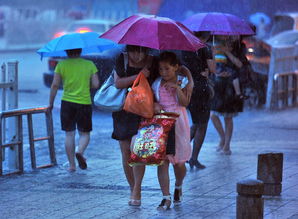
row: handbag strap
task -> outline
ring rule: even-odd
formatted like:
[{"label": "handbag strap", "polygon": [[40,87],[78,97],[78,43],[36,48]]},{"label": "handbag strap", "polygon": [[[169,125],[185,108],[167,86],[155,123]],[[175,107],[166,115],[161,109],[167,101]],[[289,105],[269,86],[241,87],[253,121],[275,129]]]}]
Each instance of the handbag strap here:
[{"label": "handbag strap", "polygon": [[128,62],[128,54],[127,53],[123,53],[124,59],[124,69],[126,75],[126,73]]},{"label": "handbag strap", "polygon": [[[123,57],[124,62],[123,60],[124,69],[125,77],[127,76],[126,69],[127,71],[128,58],[128,54],[123,52],[123,54],[122,52],[124,59]],[[116,72],[115,67],[114,67],[111,74],[113,77],[114,79],[114,75]]]}]

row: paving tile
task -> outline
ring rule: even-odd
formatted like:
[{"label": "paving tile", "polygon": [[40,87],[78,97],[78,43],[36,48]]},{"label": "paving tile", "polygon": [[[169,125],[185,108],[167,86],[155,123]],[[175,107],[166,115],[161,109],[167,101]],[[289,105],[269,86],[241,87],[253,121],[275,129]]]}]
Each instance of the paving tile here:
[{"label": "paving tile", "polygon": [[[231,143],[232,155],[228,156],[221,155],[215,152],[218,137],[212,124],[209,125],[207,135],[200,156],[201,161],[208,167],[203,170],[190,170],[187,164],[187,174],[183,186],[183,201],[181,205],[173,207],[170,211],[161,212],[156,209],[161,200],[161,192],[158,184],[156,167],[147,167],[143,182],[142,205],[139,209],[128,206],[129,190],[122,168],[119,144],[115,141],[110,139],[112,121],[109,114],[95,113],[94,118],[94,128],[90,145],[86,152],[88,160],[88,169],[84,171],[79,169],[73,174],[66,173],[64,165],[66,159],[63,145],[64,135],[59,130],[55,130],[55,138],[58,166],[51,168],[36,171],[32,171],[28,162],[25,174],[0,177],[0,206],[1,218],[28,219],[78,218],[83,219],[103,218],[155,219],[169,218],[178,219],[217,218],[224,219],[235,218],[236,212],[236,185],[238,181],[248,178],[256,178],[258,153],[269,151],[280,151],[284,153],[283,184],[281,196],[273,197],[264,195],[264,218],[293,219],[298,216],[298,169],[297,132],[290,131],[275,127],[282,126],[288,124],[276,124],[273,119],[278,114],[281,122],[285,123],[287,115],[297,120],[292,127],[298,129],[298,110],[290,110],[286,112],[278,112],[274,115],[266,111],[246,112],[235,118],[235,132]],[[173,193],[175,180],[172,165],[170,168],[171,190]],[[57,110],[54,115],[55,126],[60,126],[59,119],[59,114]],[[47,159],[46,153],[41,154],[41,158]],[[29,162],[28,157],[24,161]]]}]

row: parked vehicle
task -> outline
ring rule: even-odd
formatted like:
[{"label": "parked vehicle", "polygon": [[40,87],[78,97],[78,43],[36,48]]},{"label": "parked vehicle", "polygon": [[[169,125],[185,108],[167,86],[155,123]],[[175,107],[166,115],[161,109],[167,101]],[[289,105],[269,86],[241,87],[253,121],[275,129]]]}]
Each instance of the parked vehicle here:
[{"label": "parked vehicle", "polygon": [[75,32],[79,33],[92,32],[96,32],[101,35],[103,33],[110,29],[111,27],[115,25],[115,22],[107,20],[95,19],[85,19],[83,20],[79,20],[75,21],[68,26],[65,30],[61,31],[58,32],[54,34],[53,38],[56,38],[69,33],[73,33]]}]

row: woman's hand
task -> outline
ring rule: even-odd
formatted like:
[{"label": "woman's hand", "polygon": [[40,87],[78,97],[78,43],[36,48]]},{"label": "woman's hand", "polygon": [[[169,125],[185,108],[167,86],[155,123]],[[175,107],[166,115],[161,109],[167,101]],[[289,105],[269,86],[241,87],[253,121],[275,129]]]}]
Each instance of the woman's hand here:
[{"label": "woman's hand", "polygon": [[144,75],[147,79],[148,78],[150,74],[150,72],[146,67],[141,70],[141,71]]},{"label": "woman's hand", "polygon": [[224,71],[222,72],[217,76],[224,77],[230,77],[231,75],[232,74],[226,71]]},{"label": "woman's hand", "polygon": [[160,104],[156,102],[154,104],[154,113],[159,114],[157,113],[161,113],[162,109],[163,110]]},{"label": "woman's hand", "polygon": [[204,72],[203,70],[200,74],[204,77],[208,78],[209,74],[209,70],[207,67]]}]

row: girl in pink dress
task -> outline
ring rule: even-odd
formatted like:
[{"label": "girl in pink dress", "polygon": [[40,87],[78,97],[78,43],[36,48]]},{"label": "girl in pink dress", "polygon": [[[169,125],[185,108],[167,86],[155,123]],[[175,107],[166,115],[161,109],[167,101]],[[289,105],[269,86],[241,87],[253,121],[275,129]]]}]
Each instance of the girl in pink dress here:
[{"label": "girl in pink dress", "polygon": [[[180,80],[179,82],[177,72],[179,68],[179,61],[174,53],[170,52],[164,52],[160,54],[159,65],[159,72],[161,77],[157,78],[155,82],[153,83],[152,88],[154,92],[156,101],[154,107],[155,113],[160,113],[161,111],[174,112],[179,114],[175,124],[175,129],[173,132],[173,136],[169,136],[167,147],[167,158],[162,165],[158,166],[158,178],[161,189],[162,190],[163,198],[158,208],[161,209],[169,209],[171,205],[171,196],[169,190],[169,186],[170,182],[168,168],[169,170],[169,162],[173,164],[176,178],[174,196],[174,203],[180,203],[182,192],[182,185],[186,172],[185,162],[189,160],[191,155],[190,134],[190,130],[186,108],[190,100],[187,96],[185,87],[183,86],[187,84]],[[141,184],[145,170],[144,164],[139,166],[134,166],[133,168],[135,179],[135,185],[132,192],[131,200],[129,204],[135,206],[140,206],[141,190]]]},{"label": "girl in pink dress", "polygon": [[175,184],[174,199],[174,204],[180,203],[182,194],[182,188],[183,180],[186,174],[185,162],[189,160],[191,155],[190,132],[190,128],[186,108],[190,100],[186,95],[184,88],[186,84],[184,81],[178,80],[179,77],[176,72],[177,72],[179,65],[179,61],[174,53],[170,52],[164,52],[160,55],[159,68],[160,77],[153,83],[152,88],[155,95],[156,102],[155,105],[155,112],[157,113],[161,111],[174,112],[179,114],[175,124],[175,136],[169,136],[169,138],[174,137],[173,142],[168,140],[167,147],[174,148],[174,150],[168,150],[170,154],[167,155],[168,161],[165,161],[163,165],[159,167],[158,174],[159,181],[163,194],[163,199],[160,205],[168,207],[171,203],[171,200],[169,194],[169,173],[168,175],[169,161],[173,166],[176,180]]}]

